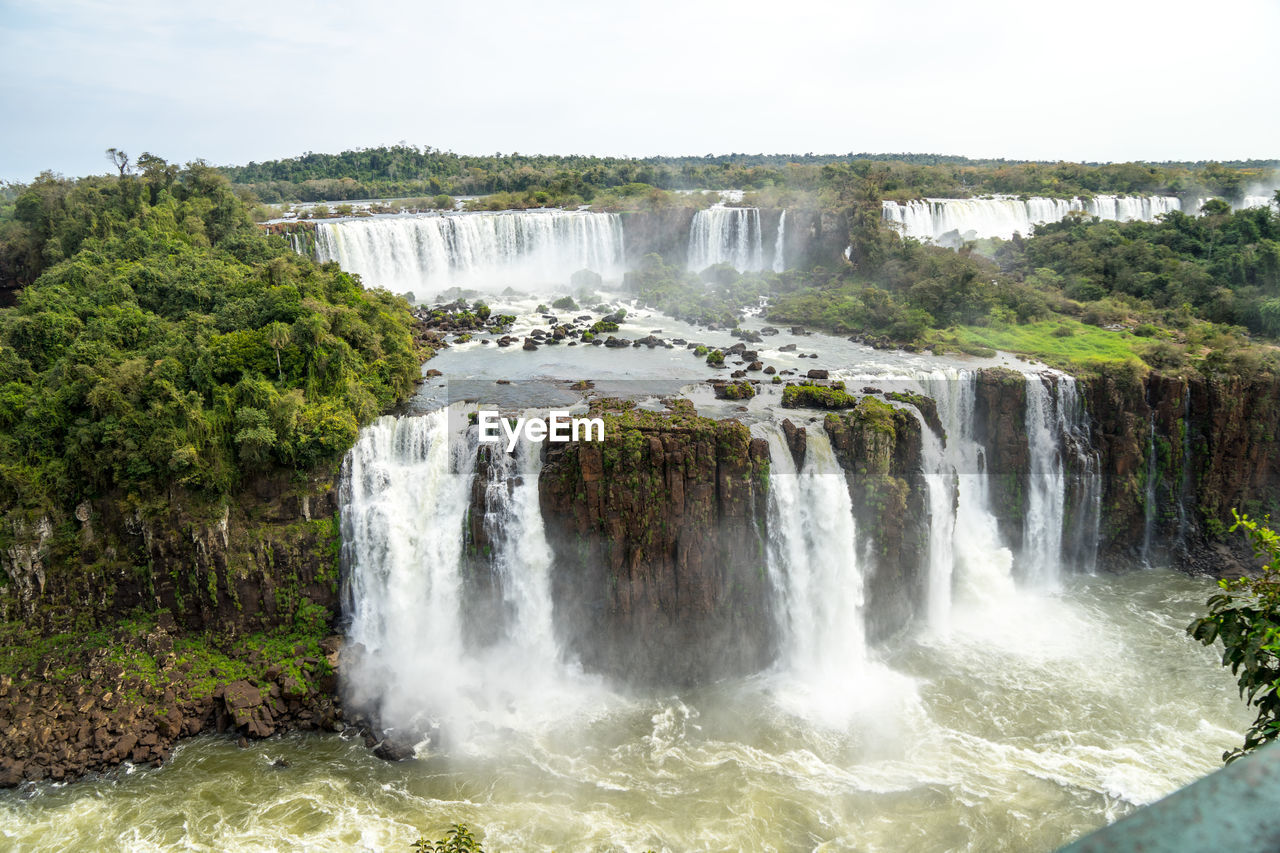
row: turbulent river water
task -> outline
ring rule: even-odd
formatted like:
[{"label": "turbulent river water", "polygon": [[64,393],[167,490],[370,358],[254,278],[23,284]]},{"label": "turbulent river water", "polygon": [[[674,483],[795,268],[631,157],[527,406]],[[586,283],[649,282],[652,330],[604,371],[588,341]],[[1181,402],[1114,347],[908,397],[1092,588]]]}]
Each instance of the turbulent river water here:
[{"label": "turbulent river water", "polygon": [[[532,488],[540,463],[524,449],[503,462],[491,487],[498,505],[497,569],[510,576],[519,633],[484,656],[471,655],[457,640],[471,616],[459,610],[455,589],[466,472],[449,474],[432,427],[459,386],[443,379],[427,381],[412,405],[366,429],[348,461],[343,533],[352,575],[351,634],[372,649],[382,668],[344,677],[384,697],[384,713],[445,721],[415,762],[383,763],[356,737],[299,734],[238,747],[232,738],[207,736],[183,743],[163,768],[133,768],[68,785],[40,785],[0,794],[0,847],[21,850],[406,850],[421,832],[436,838],[454,821],[471,824],[489,850],[1051,850],[1217,768],[1222,751],[1237,745],[1249,717],[1213,652],[1189,640],[1183,631],[1214,587],[1210,581],[1139,565],[1124,575],[1094,574],[1081,542],[1096,541],[1097,513],[1076,512],[1073,530],[1064,530],[1064,455],[1078,454],[1082,507],[1096,506],[1074,385],[1028,372],[1033,454],[1031,516],[1055,527],[1050,538],[1032,536],[1018,555],[999,546],[965,424],[971,410],[967,368],[1014,361],[961,362],[869,350],[853,342],[784,332],[755,347],[778,369],[822,366],[848,378],[900,376],[935,397],[950,443],[926,443],[924,454],[932,513],[929,590],[916,626],[881,644],[864,642],[861,583],[867,558],[850,516],[844,481],[820,428],[812,430],[804,466],[793,465],[776,428],[777,390],[768,386],[740,412],[696,384],[713,373],[684,349],[545,347],[532,353],[473,342],[451,348],[431,363],[452,380],[547,380],[502,386],[516,408],[555,397],[570,380],[593,376],[600,393],[621,382],[634,395],[682,387],[706,414],[743,416],[773,447],[768,570],[785,618],[783,650],[772,669],[679,693],[636,691],[580,672],[554,643],[546,579],[549,559]],[[619,334],[634,338],[654,332],[726,347],[733,339],[634,308]],[[516,334],[541,322],[522,304]]]},{"label": "turbulent river water", "polygon": [[0,800],[0,837],[10,849],[405,850],[421,831],[440,834],[454,820],[477,827],[490,850],[1049,850],[1217,767],[1222,750],[1236,745],[1247,716],[1213,654],[1181,634],[1212,584],[1158,569],[1117,576],[1075,576],[1052,595],[1017,593],[1009,600],[957,605],[948,640],[906,639],[875,651],[862,702],[845,721],[804,713],[811,687],[770,672],[683,695],[626,695],[587,681],[574,685],[566,716],[474,733],[469,741],[413,762],[388,764],[372,756],[360,741],[330,736],[290,736],[240,749],[228,738],[208,737],[187,742],[166,766],[63,786],[44,786]]}]

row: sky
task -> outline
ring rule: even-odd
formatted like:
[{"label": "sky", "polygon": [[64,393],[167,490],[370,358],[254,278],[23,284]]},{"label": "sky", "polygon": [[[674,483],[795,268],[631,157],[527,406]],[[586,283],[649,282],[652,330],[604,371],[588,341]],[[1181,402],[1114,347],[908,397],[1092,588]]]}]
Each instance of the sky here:
[{"label": "sky", "polygon": [[830,2],[535,0],[242,2],[235,0],[191,4],[169,0],[0,0],[0,179],[26,181],[45,169],[73,176],[108,172],[107,146],[184,163],[200,157],[218,166],[401,142],[479,155],[500,152],[643,156],[659,154],[923,152],[1020,159],[1112,161],[1280,158],[1280,89],[1274,61],[1280,18],[1277,0],[1154,0]]}]

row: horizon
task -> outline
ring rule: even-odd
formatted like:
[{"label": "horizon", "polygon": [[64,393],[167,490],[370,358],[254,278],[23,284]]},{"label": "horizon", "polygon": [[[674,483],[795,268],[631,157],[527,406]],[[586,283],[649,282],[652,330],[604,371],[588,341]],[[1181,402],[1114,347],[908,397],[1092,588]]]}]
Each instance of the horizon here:
[{"label": "horizon", "polygon": [[[188,160],[176,160],[145,148],[134,151],[121,150],[129,156],[131,169],[139,154],[149,153],[178,166],[202,161],[215,169],[233,169],[273,162],[297,160],[310,156],[338,156],[351,152],[407,147],[422,151],[433,150],[441,154],[462,158],[574,158],[644,162],[669,160],[766,159],[783,159],[789,162],[802,162],[807,159],[843,162],[863,161],[882,162],[903,162],[908,158],[937,158],[957,164],[1057,165],[1067,164],[1091,167],[1127,164],[1172,168],[1184,167],[1193,168],[1215,163],[1231,168],[1270,168],[1280,170],[1280,158],[1244,157],[1191,160],[1151,160],[1147,159],[1109,160],[1040,159],[1004,156],[975,156],[934,151],[864,152],[851,153],[831,152],[738,152],[691,154],[612,155],[583,152],[546,152],[498,151],[490,153],[462,152],[403,141],[399,142],[349,147],[333,151],[308,151],[280,156],[229,163],[215,162],[206,157],[197,156]],[[114,175],[116,170],[104,148],[100,155],[105,167],[77,175],[44,168],[27,178],[16,178],[0,175],[0,184],[25,185],[44,174],[73,179]]]}]

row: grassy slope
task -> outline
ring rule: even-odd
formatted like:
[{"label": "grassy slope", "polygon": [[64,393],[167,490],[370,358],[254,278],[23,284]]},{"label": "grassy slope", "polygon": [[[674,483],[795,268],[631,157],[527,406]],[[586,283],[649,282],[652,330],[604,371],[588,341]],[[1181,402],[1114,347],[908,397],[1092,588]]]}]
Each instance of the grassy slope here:
[{"label": "grassy slope", "polygon": [[[1067,369],[1141,361],[1136,347],[1144,340],[1128,332],[1112,331],[1083,323],[1069,318],[1058,319],[1017,325],[961,326],[942,332],[935,332],[932,339],[940,343],[955,342],[969,347],[980,346],[1030,356],[1053,366]],[[1069,330],[1071,335],[1064,335],[1058,330]]]}]

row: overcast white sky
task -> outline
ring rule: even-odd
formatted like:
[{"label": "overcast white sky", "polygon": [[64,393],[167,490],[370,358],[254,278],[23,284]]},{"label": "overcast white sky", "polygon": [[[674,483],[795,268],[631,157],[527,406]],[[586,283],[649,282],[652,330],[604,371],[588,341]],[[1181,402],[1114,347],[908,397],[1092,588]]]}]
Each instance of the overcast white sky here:
[{"label": "overcast white sky", "polygon": [[1091,160],[1280,158],[1280,90],[1276,70],[1280,4],[1274,0],[1158,0],[823,2],[532,0],[240,2],[179,3],[172,0],[0,0],[0,179],[27,180],[44,168],[72,175],[105,172],[108,145],[185,162],[198,157],[225,164],[402,142],[469,153],[512,152],[630,155],[750,152],[929,152],[1013,158]]}]

